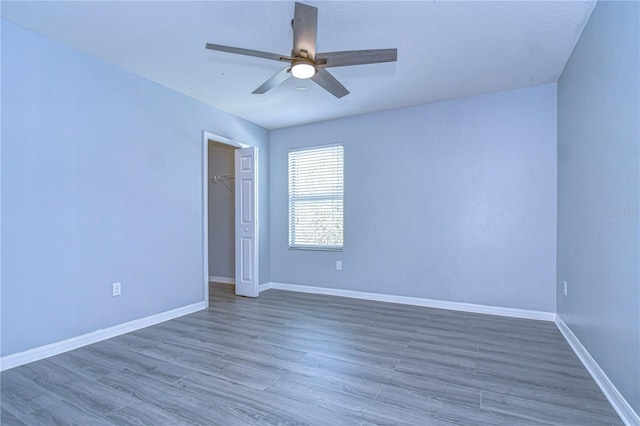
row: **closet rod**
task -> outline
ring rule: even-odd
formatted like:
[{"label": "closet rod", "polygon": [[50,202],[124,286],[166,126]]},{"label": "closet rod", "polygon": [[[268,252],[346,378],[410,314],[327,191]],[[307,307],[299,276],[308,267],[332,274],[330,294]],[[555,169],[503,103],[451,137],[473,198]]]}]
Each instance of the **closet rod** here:
[{"label": "closet rod", "polygon": [[233,179],[236,177],[232,174],[228,174],[230,175],[217,175],[209,178],[209,181],[214,181],[212,182],[217,183],[220,181],[225,185],[230,192],[235,193],[234,189],[228,184],[227,179]]},{"label": "closet rod", "polygon": [[236,177],[232,174],[228,174],[226,175],[216,175],[209,178],[209,181],[212,181],[217,182],[218,180],[227,179],[233,179]]}]

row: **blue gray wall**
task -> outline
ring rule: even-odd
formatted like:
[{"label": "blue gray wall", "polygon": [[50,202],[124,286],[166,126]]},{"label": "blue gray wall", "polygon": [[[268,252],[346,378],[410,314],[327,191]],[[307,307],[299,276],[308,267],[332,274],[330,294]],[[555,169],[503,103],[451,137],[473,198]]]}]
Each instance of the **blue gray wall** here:
[{"label": "blue gray wall", "polygon": [[[640,94],[639,39],[640,4],[636,2],[617,2],[599,1],[558,83],[558,219],[557,312],[636,411],[640,413],[640,215],[640,156]],[[568,282],[568,295],[564,297],[562,289],[563,281]]]},{"label": "blue gray wall", "polygon": [[[258,146],[262,154],[261,172],[268,176],[268,132],[261,128],[2,20],[2,233],[1,308],[2,356],[15,353],[204,300],[202,184],[202,130]],[[262,223],[268,223],[268,187],[261,192],[263,200]],[[122,296],[114,298],[110,295],[112,282],[122,282]],[[268,248],[268,227],[262,239]]]},{"label": "blue gray wall", "polygon": [[[278,282],[516,308],[555,312],[556,176],[556,85],[546,85],[443,102],[272,131],[270,137],[271,281]],[[345,228],[343,252],[289,250],[287,240],[287,155],[289,148],[341,142],[345,145]],[[335,260],[344,261],[342,272],[335,270]]]}]

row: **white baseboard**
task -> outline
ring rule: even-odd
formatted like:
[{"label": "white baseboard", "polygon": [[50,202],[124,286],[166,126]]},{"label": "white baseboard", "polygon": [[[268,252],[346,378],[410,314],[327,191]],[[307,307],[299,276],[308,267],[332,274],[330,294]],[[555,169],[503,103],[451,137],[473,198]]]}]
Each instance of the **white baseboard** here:
[{"label": "white baseboard", "polygon": [[214,282],[228,284],[235,284],[235,278],[228,277],[214,276],[209,276],[208,278],[209,282]]},{"label": "white baseboard", "polygon": [[104,340],[137,330],[198,311],[206,308],[206,303],[203,301],[196,303],[121,324],[57,342],[25,351],[5,356],[0,358],[0,371],[8,370],[15,367],[46,358]]},{"label": "white baseboard", "polygon": [[640,416],[633,409],[626,400],[620,393],[580,341],[561,318],[557,316],[555,322],[557,327],[587,370],[593,378],[615,410],[627,426],[634,426],[640,425]]},{"label": "white baseboard", "polygon": [[260,284],[258,287],[258,292],[260,293],[264,291],[272,288],[272,283],[270,282],[266,282],[268,283]]},{"label": "white baseboard", "polygon": [[431,299],[364,292],[309,286],[273,282],[269,282],[260,286],[259,292],[269,289],[275,289],[299,292],[329,295],[368,300],[403,304],[444,309],[510,317],[549,321],[554,321],[556,316],[555,313],[549,312],[482,305],[466,303],[445,301]]}]

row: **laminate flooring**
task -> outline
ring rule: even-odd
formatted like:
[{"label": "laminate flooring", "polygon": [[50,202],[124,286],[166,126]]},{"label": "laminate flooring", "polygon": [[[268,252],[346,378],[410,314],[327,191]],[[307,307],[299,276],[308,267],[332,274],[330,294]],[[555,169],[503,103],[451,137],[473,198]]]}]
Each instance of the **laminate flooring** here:
[{"label": "laminate flooring", "polygon": [[268,289],[255,299],[234,296],[232,285],[211,285],[209,309],[6,371],[1,374],[1,425],[215,425],[446,425],[610,425],[623,424],[553,323]]}]

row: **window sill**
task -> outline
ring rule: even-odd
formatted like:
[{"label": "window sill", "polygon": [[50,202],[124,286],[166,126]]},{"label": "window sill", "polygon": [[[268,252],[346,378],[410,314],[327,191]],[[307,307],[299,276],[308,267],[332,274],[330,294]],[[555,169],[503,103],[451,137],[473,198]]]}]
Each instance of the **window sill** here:
[{"label": "window sill", "polygon": [[289,246],[288,249],[291,250],[315,251],[324,251],[337,252],[341,252],[344,250],[343,247],[328,247],[308,246]]}]

